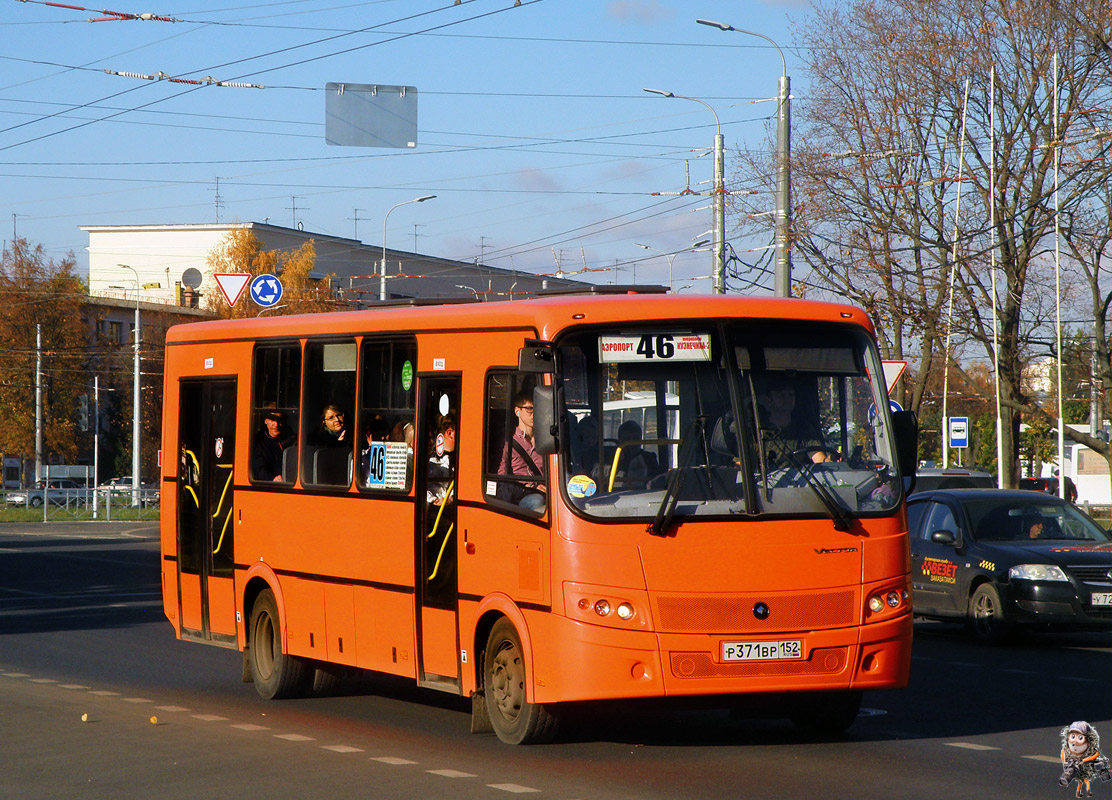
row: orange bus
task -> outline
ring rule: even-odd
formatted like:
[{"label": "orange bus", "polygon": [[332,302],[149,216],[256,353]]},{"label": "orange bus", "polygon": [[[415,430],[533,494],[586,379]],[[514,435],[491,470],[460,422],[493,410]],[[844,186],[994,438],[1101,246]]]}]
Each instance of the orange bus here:
[{"label": "orange bus", "polygon": [[915,417],[890,410],[871,323],[859,308],[798,300],[675,296],[598,287],[590,292],[497,303],[384,304],[372,310],[181,325],[167,334],[164,403],[161,556],[164,609],[179,638],[243,650],[245,672],[265,699],[299,695],[347,670],[371,670],[472,699],[472,727],[515,744],[548,740],[566,704],[600,699],[693,698],[737,707],[766,694],[799,724],[844,730],[857,715],[863,690],[902,687],[908,680],[912,628],[907,527],[901,478],[915,468]]}]

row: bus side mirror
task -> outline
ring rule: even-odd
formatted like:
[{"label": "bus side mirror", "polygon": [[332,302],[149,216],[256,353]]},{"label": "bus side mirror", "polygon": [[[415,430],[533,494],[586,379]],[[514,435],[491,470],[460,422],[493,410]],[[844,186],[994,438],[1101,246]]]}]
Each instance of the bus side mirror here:
[{"label": "bus side mirror", "polygon": [[560,429],[556,412],[560,391],[554,386],[536,386],[533,391],[534,415],[534,446],[537,452],[547,456],[554,453],[560,452]]},{"label": "bus side mirror", "polygon": [[555,352],[550,342],[526,339],[524,345],[519,351],[518,371],[529,374],[550,374],[555,372]]},{"label": "bus side mirror", "polygon": [[917,415],[913,411],[905,410],[891,412],[895,438],[896,454],[901,475],[906,479],[915,477],[918,463],[917,447],[918,431]]}]

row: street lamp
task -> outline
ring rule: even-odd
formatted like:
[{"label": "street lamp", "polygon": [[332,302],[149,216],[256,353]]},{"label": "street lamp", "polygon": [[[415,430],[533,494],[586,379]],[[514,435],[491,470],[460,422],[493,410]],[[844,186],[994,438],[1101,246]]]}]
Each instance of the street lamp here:
[{"label": "street lamp", "polygon": [[790,80],[786,73],[786,62],[782,49],[769,37],[760,33],[738,28],[728,24],[698,18],[696,23],[717,28],[723,31],[733,31],[758,37],[766,40],[776,48],[782,60],[782,74],[779,80],[777,137],[776,241],[775,295],[782,297],[791,297],[791,260],[789,232],[791,211],[790,156]]},{"label": "street lamp", "polygon": [[384,302],[387,298],[386,287],[386,243],[387,221],[391,212],[398,207],[412,203],[419,203],[436,198],[436,195],[426,195],[396,204],[389,209],[384,218],[382,244],[382,253],[379,300]]},{"label": "street lamp", "polygon": [[643,249],[650,250],[666,257],[668,261],[669,269],[669,290],[673,292],[673,272],[672,270],[674,259],[680,252],[692,251],[709,243],[708,239],[703,239],[692,244],[685,248],[669,253],[647,245],[634,242],[635,245]]},{"label": "street lamp", "polygon": [[724,141],[718,116],[711,104],[697,98],[677,95],[672,92],[654,89],[645,88],[644,91],[670,98],[684,99],[699,103],[709,109],[714,116],[716,124],[716,133],[714,143],[713,226],[715,262],[714,267],[714,294],[725,294],[725,236]]},{"label": "street lamp", "polygon": [[134,267],[118,263],[118,267],[131,270],[135,276],[136,286],[136,300],[134,324],[134,367],[133,390],[133,421],[132,488],[132,506],[139,506],[140,476],[140,431],[141,423],[140,376],[140,286],[138,271]]}]

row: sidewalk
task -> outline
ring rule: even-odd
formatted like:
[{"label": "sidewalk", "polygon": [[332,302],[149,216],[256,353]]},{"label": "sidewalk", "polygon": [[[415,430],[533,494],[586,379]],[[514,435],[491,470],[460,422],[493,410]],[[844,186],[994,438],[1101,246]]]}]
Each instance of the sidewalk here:
[{"label": "sidewalk", "polygon": [[96,536],[115,538],[132,538],[158,540],[159,524],[157,520],[133,520],[131,521],[81,521],[43,522],[5,521],[0,523],[0,535],[73,536],[83,537]]}]

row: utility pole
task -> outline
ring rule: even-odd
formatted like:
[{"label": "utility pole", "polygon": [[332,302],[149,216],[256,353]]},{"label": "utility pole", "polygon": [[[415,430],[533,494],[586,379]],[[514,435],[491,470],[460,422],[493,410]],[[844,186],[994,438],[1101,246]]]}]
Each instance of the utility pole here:
[{"label": "utility pole", "polygon": [[43,458],[43,419],[42,396],[42,347],[41,324],[36,323],[36,356],[35,379],[35,481],[42,480]]}]

